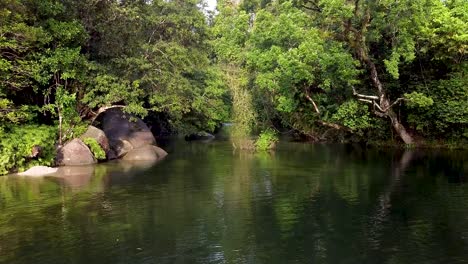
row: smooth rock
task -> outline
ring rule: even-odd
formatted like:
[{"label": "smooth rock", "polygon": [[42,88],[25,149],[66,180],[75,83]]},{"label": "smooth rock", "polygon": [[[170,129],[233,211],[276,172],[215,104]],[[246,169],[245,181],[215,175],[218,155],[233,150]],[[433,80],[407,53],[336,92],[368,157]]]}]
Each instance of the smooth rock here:
[{"label": "smooth rock", "polygon": [[129,161],[157,161],[163,159],[166,155],[167,157],[167,152],[160,148],[156,146],[151,145],[147,145],[140,148],[129,151],[122,159],[122,160]]},{"label": "smooth rock", "polygon": [[54,168],[45,166],[36,166],[31,168],[26,171],[19,173],[18,174],[18,175],[23,176],[36,176],[36,177],[49,175],[57,172],[58,168]]},{"label": "smooth rock", "polygon": [[129,135],[127,140],[128,140],[135,149],[138,148],[142,147],[146,145],[155,145],[156,143],[155,139],[152,133],[147,131],[136,131],[138,132],[133,132]]},{"label": "smooth rock", "polygon": [[[132,149],[142,147],[148,145],[155,145],[156,141],[151,131],[145,123],[140,119],[134,116],[125,113],[120,109],[110,109],[99,116],[98,120],[100,126],[109,140],[110,148],[113,149],[117,157],[120,157]],[[126,142],[130,143],[131,148],[130,149]]]},{"label": "smooth rock", "polygon": [[167,156],[168,154],[165,150],[159,147],[155,146],[152,146],[155,148],[153,148],[157,155],[158,155],[159,159],[161,159]]},{"label": "smooth rock", "polygon": [[89,126],[87,130],[80,138],[83,140],[86,138],[92,138],[96,140],[101,147],[106,153],[107,157],[110,150],[110,148],[109,141],[106,135],[102,130],[98,128],[93,126]]},{"label": "smooth rock", "polygon": [[115,158],[119,158],[123,156],[133,149],[134,149],[133,145],[128,141],[123,139],[117,139],[109,141],[111,146],[112,146],[112,151]]},{"label": "smooth rock", "polygon": [[97,162],[87,145],[82,142],[82,140],[76,138],[71,141],[65,144],[62,148],[58,150],[57,155],[57,164],[61,166],[65,166],[86,165],[93,164],[97,163]]}]

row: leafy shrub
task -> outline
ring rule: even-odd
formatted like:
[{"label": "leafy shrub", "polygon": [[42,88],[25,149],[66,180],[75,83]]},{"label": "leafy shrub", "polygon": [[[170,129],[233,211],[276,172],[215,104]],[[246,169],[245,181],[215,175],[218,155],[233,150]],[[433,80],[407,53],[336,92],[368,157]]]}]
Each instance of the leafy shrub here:
[{"label": "leafy shrub", "polygon": [[372,127],[371,117],[367,105],[360,103],[355,100],[351,100],[344,103],[339,107],[337,112],[331,117],[332,121],[341,123],[345,126],[356,132],[360,133],[364,130]]},{"label": "leafy shrub", "polygon": [[96,139],[87,137],[89,138],[85,138],[83,141],[90,149],[96,159],[101,160],[107,159],[106,158],[106,154],[105,152],[99,144]]},{"label": "leafy shrub", "polygon": [[[57,130],[55,127],[40,125],[24,125],[22,126],[13,126],[4,129],[0,135],[0,175],[16,171],[23,171],[33,166],[43,165],[48,166],[52,165],[55,157],[55,145],[57,137]],[[41,154],[36,158],[31,158],[32,150],[35,145],[42,147]]]},{"label": "leafy shrub", "polygon": [[443,138],[447,140],[456,140],[462,138],[466,139],[465,130],[468,130],[468,106],[466,102],[468,102],[468,78],[465,77],[468,72],[468,68],[466,65],[462,70],[448,76],[448,79],[435,80],[427,83],[427,85],[420,85],[416,87],[417,92],[413,92],[409,94],[405,94],[405,98],[411,101],[407,104],[409,109],[407,120],[411,127],[424,135],[428,139],[436,140]]},{"label": "leafy shrub", "polygon": [[7,123],[18,124],[22,122],[29,121],[33,118],[32,111],[37,107],[31,106],[22,106],[17,108],[10,100],[4,98],[0,98],[0,109],[4,110],[0,112],[0,130],[2,126],[2,125]]},{"label": "leafy shrub", "polygon": [[413,92],[411,93],[405,93],[404,96],[407,100],[407,103],[408,107],[413,108],[419,107],[420,108],[427,108],[433,105],[434,103],[433,99],[432,98],[427,96],[422,93],[417,92]]},{"label": "leafy shrub", "polygon": [[259,136],[255,143],[255,146],[257,150],[262,150],[262,151],[271,149],[275,148],[276,144],[279,140],[277,135],[276,132],[271,129],[265,129]]}]

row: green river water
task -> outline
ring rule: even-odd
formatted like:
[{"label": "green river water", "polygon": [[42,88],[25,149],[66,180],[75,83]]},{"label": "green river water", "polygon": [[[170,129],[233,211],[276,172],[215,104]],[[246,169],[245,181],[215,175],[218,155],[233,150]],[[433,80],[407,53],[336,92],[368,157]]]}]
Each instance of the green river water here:
[{"label": "green river water", "polygon": [[101,263],[455,263],[468,263],[468,156],[466,152],[372,149],[341,145],[316,145],[300,143],[281,143],[276,152],[255,154],[242,152],[234,152],[228,142],[194,143],[176,141],[164,147],[171,154],[157,165],[110,163],[92,167],[74,168],[67,177],[30,178],[15,176],[0,177],[0,263],[82,263],[86,264]]}]

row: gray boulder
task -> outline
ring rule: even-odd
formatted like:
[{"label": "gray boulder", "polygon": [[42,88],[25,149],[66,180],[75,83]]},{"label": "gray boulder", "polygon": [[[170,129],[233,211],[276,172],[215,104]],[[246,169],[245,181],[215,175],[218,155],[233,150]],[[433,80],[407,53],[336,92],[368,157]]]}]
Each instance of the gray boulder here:
[{"label": "gray boulder", "polygon": [[185,136],[185,140],[188,141],[205,141],[207,142],[215,139],[215,136],[209,133],[202,131],[200,132],[199,132],[191,134]]},{"label": "gray boulder", "polygon": [[99,116],[100,126],[109,140],[110,147],[118,158],[128,153],[131,149],[139,148],[148,145],[155,145],[156,141],[151,131],[145,123],[141,119],[125,113],[120,110],[122,109],[110,109]]},{"label": "gray boulder", "polygon": [[151,131],[135,131],[137,132],[133,132],[128,136],[128,140],[134,148],[139,148],[146,145],[155,145],[156,141]]},{"label": "gray boulder", "polygon": [[110,156],[108,154],[110,150],[110,147],[108,139],[105,133],[101,130],[96,127],[92,126],[89,126],[87,130],[80,138],[84,140],[86,138],[92,138],[96,140],[101,147],[106,153],[106,156]]},{"label": "gray boulder", "polygon": [[82,140],[76,138],[71,141],[67,143],[61,148],[57,151],[57,164],[60,166],[65,166],[86,165],[93,164],[97,163],[97,162],[87,145],[84,144]]},{"label": "gray boulder", "polygon": [[156,146],[151,145],[148,145],[129,151],[122,159],[126,161],[158,161],[162,159],[166,156],[167,156],[167,152],[160,148]]},{"label": "gray boulder", "polygon": [[123,156],[133,149],[134,149],[133,145],[128,141],[124,139],[114,139],[110,141],[110,145],[112,146],[112,151],[115,158],[119,158]]},{"label": "gray boulder", "polygon": [[35,166],[33,167],[32,167],[26,171],[19,173],[18,174],[18,175],[23,176],[30,176],[37,177],[44,176],[56,173],[58,169],[59,168],[53,168],[45,166]]}]

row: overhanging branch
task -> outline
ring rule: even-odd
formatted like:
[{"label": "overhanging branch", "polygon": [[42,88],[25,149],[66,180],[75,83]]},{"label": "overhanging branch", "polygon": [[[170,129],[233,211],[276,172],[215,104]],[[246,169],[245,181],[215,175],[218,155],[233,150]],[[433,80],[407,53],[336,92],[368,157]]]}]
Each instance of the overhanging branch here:
[{"label": "overhanging branch", "polygon": [[128,106],[122,105],[112,105],[110,106],[103,106],[99,108],[97,112],[95,112],[91,111],[91,112],[94,116],[91,120],[91,124],[93,124],[95,120],[96,120],[99,115],[106,111],[110,109],[117,108],[124,108]]},{"label": "overhanging branch", "polygon": [[397,99],[387,107],[383,107],[376,101],[380,101],[381,98],[377,97],[379,96],[369,95],[359,94],[353,86],[353,93],[357,98],[357,100],[363,102],[371,104],[374,108],[374,113],[381,117],[385,116],[390,109],[395,105],[400,102],[406,100],[405,98],[399,98]]},{"label": "overhanging branch", "polygon": [[353,86],[353,95],[354,95],[360,98],[372,99],[373,100],[379,100],[379,97],[378,96],[370,95],[365,95],[357,93],[356,89]]}]

